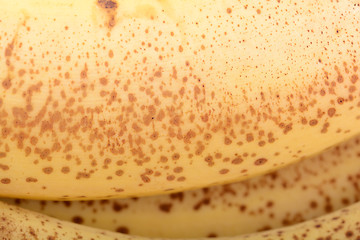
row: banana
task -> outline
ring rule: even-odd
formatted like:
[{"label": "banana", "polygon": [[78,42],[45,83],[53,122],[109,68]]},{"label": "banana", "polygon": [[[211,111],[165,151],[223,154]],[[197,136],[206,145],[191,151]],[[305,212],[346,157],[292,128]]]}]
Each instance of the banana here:
[{"label": "banana", "polygon": [[79,199],[119,198],[169,193],[237,181],[269,172],[319,152],[359,133],[360,113],[359,49],[360,45],[359,0],[319,1],[265,1],[261,2],[228,0],[221,1],[121,0],[25,0],[0,0],[0,173],[0,195],[11,197],[66,200]]},{"label": "banana", "polygon": [[68,240],[82,239],[123,240],[127,239],[130,240],[134,238],[128,236],[106,231],[99,230],[88,227],[73,224],[69,222],[57,220],[57,219],[48,217],[44,215],[22,209],[0,202],[0,238],[3,240],[26,239],[47,240],[53,240],[57,239]]},{"label": "banana", "polygon": [[315,157],[310,158],[267,175],[241,182],[223,186],[218,186],[168,195],[128,199],[114,199],[110,200],[65,202],[53,201],[37,201],[14,199],[0,199],[14,205],[61,219],[94,227],[140,236],[170,238],[188,238],[233,236],[268,229],[274,229],[315,218],[344,207],[354,203],[360,199],[360,190],[358,184],[358,179],[360,175],[360,135],[348,141],[330,149]]},{"label": "banana", "polygon": [[[34,239],[41,240],[64,239],[79,239],[126,240],[161,240],[158,238],[145,238],[100,230],[64,221],[59,220],[34,212],[13,206],[0,202],[0,235],[4,240],[21,239]],[[305,240],[324,239],[359,239],[360,235],[358,230],[360,211],[360,203],[357,203],[347,208],[342,209],[328,215],[289,227],[272,230],[264,232],[217,239],[222,240],[259,240],[264,239],[268,240],[289,239],[301,239]],[[207,238],[198,238],[204,240]]]}]

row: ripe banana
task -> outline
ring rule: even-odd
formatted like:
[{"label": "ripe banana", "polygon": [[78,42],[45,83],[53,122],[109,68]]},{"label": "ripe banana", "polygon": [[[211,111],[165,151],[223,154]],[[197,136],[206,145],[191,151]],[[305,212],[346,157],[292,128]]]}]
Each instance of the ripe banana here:
[{"label": "ripe banana", "polygon": [[360,136],[327,150],[327,151],[315,157],[307,159],[268,175],[262,176],[239,183],[168,195],[129,199],[118,199],[95,201],[81,201],[71,202],[22,200],[18,199],[3,199],[1,200],[34,211],[61,219],[99,228],[140,236],[168,238],[193,238],[215,236],[232,236],[291,225],[320,216],[352,204],[360,199],[360,190],[357,183],[360,175]]},{"label": "ripe banana", "polygon": [[[0,202],[0,235],[4,240],[21,239],[35,239],[42,240],[65,239],[79,239],[126,240],[150,240],[151,238],[136,237],[108,231],[104,231],[64,221],[59,220],[37,213]],[[264,239],[268,240],[291,239],[314,240],[315,239],[359,239],[360,235],[358,230],[360,210],[360,203],[357,203],[347,208],[339,210],[331,214],[326,215],[319,218],[302,223],[289,227],[272,230],[265,232],[244,235],[228,238],[217,238],[220,240],[240,240],[244,239],[251,240],[259,240]]]},{"label": "ripe banana", "polygon": [[228,0],[220,1],[92,0],[11,0],[0,0],[0,172],[0,194],[4,196],[45,199],[85,199],[127,197],[173,192],[240,180],[276,169],[318,152],[360,132],[360,128],[352,127],[360,124],[359,68],[360,31],[359,0],[319,1],[265,1],[261,2]]}]

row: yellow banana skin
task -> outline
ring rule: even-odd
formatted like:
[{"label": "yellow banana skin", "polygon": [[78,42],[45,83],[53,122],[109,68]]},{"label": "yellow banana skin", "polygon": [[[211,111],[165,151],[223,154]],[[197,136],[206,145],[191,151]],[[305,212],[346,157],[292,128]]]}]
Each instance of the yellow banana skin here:
[{"label": "yellow banana skin", "polygon": [[302,161],[267,175],[232,184],[168,195],[129,199],[115,199],[111,200],[66,202],[38,201],[14,199],[1,199],[14,205],[61,219],[99,228],[147,237],[182,238],[194,238],[215,236],[219,237],[232,236],[268,229],[274,229],[294,224],[321,216],[354,203],[360,199],[360,193],[357,182],[360,171],[360,137],[355,137],[316,156]]},{"label": "yellow banana skin", "polygon": [[[64,221],[59,220],[34,212],[0,202],[0,235],[4,240],[21,239],[36,239],[40,240],[59,239],[84,239],[121,240],[125,239],[130,240],[160,240],[160,238],[146,238],[139,237],[106,231],[104,231]],[[245,239],[252,240],[259,240],[264,239],[268,240],[291,239],[301,239],[305,240],[322,239],[358,239],[360,236],[358,230],[358,217],[360,213],[360,203],[357,203],[347,208],[342,209],[328,215],[289,227],[272,230],[264,232],[225,238],[217,238],[220,240],[241,240]],[[206,238],[197,238],[205,240]]]},{"label": "yellow banana skin", "polygon": [[259,3],[251,1],[210,1],[100,0],[96,1],[50,0],[0,0],[0,173],[0,195],[13,197],[62,200],[128,197],[173,192],[241,180],[276,169],[313,154],[359,133],[360,111],[359,51],[360,47],[359,16],[359,0],[319,1],[266,1]]}]

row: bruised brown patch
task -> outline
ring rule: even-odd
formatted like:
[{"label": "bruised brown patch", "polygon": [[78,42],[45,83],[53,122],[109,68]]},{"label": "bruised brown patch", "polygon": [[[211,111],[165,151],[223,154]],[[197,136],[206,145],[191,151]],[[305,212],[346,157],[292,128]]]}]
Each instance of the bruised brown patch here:
[{"label": "bruised brown patch", "polygon": [[97,3],[101,8],[110,9],[116,9],[118,6],[116,1],[110,0],[98,0]]},{"label": "bruised brown patch", "polygon": [[111,0],[97,0],[97,5],[105,11],[107,19],[107,21],[105,24],[109,29],[113,28],[116,24],[116,9],[118,8],[118,4],[117,1]]}]

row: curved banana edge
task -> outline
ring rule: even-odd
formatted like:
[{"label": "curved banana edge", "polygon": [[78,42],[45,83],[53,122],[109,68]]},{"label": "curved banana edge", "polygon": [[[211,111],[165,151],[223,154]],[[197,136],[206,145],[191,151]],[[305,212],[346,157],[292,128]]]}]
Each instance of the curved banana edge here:
[{"label": "curved banana edge", "polygon": [[[138,240],[151,239],[155,240],[157,238],[147,238],[135,237],[107,231],[103,231],[93,228],[78,225],[69,222],[63,221],[4,203],[0,202],[0,235],[4,240],[23,239],[53,240],[60,239],[81,239],[126,240]],[[327,215],[294,226],[272,230],[264,232],[232,237],[222,238],[217,239],[230,240],[259,240],[264,239],[268,240],[291,239],[301,239],[305,240],[324,239],[360,239],[359,227],[360,203],[356,203],[348,207]],[[198,238],[202,240],[207,238]]]},{"label": "curved banana edge", "polygon": [[358,186],[358,181],[360,174],[360,135],[352,139],[333,147],[318,155],[289,166],[274,173],[237,183],[168,195],[128,199],[120,199],[89,201],[38,201],[14,199],[1,199],[7,202],[28,209],[46,214],[60,219],[95,227],[139,236],[181,238],[232,236],[236,235],[288,226],[314,218],[350,205],[360,199],[360,190]]},{"label": "curved banana edge", "polygon": [[[100,230],[89,227],[79,225],[49,217],[35,212],[16,207],[0,202],[0,238],[4,240],[26,239],[49,240],[70,240],[79,239],[124,240],[129,240],[133,239],[132,237],[113,232]],[[140,240],[143,238],[134,238]]]}]

